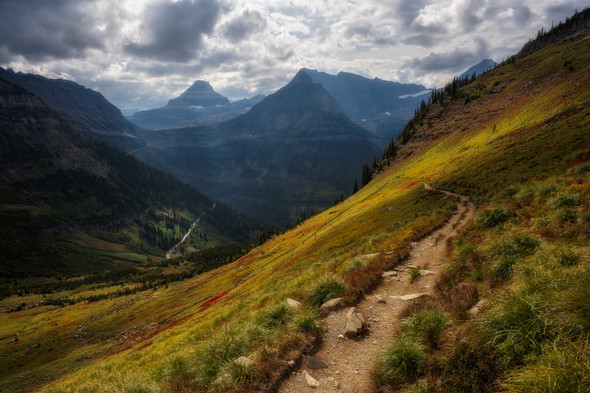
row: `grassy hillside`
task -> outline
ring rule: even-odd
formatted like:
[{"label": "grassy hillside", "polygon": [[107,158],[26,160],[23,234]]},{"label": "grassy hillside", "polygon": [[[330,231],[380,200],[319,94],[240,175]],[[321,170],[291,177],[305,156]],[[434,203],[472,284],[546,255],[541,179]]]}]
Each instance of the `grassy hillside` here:
[{"label": "grassy hillside", "polygon": [[[421,187],[420,182],[471,196],[478,204],[478,218],[463,239],[457,239],[446,279],[440,279],[441,303],[417,305],[414,312],[437,307],[448,313],[447,304],[460,304],[448,318],[458,328],[448,331],[449,352],[439,353],[420,347],[421,359],[433,359],[411,376],[429,377],[412,391],[477,391],[478,387],[506,384],[510,391],[523,391],[522,386],[540,386],[536,391],[553,391],[535,383],[534,376],[553,372],[558,380],[567,366],[579,365],[572,373],[587,378],[588,305],[579,299],[587,299],[588,238],[590,234],[588,171],[590,152],[590,36],[585,35],[550,46],[523,59],[500,66],[430,108],[394,161],[354,196],[255,249],[233,263],[185,281],[170,283],[168,287],[63,307],[43,306],[2,314],[0,354],[2,359],[0,388],[4,391],[82,392],[91,391],[130,392],[159,392],[251,390],[269,385],[316,335],[321,324],[316,308],[323,300],[342,293],[351,301],[377,282],[381,272],[407,256],[411,242],[441,225],[452,212],[456,203]],[[490,314],[484,314],[481,334],[468,341],[472,364],[485,363],[476,375],[463,378],[474,383],[467,388],[448,376],[464,371],[459,343],[455,353],[453,337],[466,337],[471,325],[460,325],[469,302],[459,302],[464,287],[490,299]],[[382,383],[401,386],[415,382],[405,376],[382,368]],[[518,307],[522,290],[530,301],[520,308],[528,318],[522,328],[508,312]],[[283,301],[289,296],[305,304],[301,310],[290,309]],[[243,355],[255,361],[252,366],[242,366],[233,361]],[[571,322],[561,324],[553,311],[561,309]],[[380,253],[375,259],[363,258],[363,254]],[[540,335],[530,342],[527,330]]]}]

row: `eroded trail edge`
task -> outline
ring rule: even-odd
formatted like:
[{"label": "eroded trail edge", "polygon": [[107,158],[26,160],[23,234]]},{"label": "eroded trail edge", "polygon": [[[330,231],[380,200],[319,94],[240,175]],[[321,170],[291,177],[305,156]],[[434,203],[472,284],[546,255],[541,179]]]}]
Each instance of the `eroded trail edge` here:
[{"label": "eroded trail edge", "polygon": [[[349,307],[331,313],[323,321],[324,331],[321,347],[312,357],[319,360],[328,367],[316,369],[314,364],[309,367],[307,359],[304,358],[300,369],[293,372],[279,387],[278,391],[286,393],[305,392],[370,392],[375,390],[371,373],[378,352],[382,346],[390,342],[396,327],[399,323],[399,316],[408,299],[430,293],[436,277],[445,261],[447,239],[452,237],[473,218],[474,206],[468,197],[441,190],[436,190],[424,183],[426,189],[440,192],[449,197],[455,197],[459,199],[456,210],[445,225],[431,233],[423,239],[412,244],[412,251],[407,261],[388,274],[371,294],[364,297],[355,307],[361,312],[370,325],[366,334],[356,339],[343,338]],[[421,269],[421,276],[410,284],[409,271],[414,268]],[[314,388],[309,385],[307,375],[319,382],[319,387]]]}]

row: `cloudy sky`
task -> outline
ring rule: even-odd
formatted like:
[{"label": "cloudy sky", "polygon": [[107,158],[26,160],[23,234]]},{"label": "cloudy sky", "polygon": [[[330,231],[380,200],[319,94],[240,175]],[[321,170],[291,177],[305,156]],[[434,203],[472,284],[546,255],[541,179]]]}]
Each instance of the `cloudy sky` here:
[{"label": "cloudy sky", "polygon": [[486,57],[499,61],[514,53],[543,26],[547,28],[588,5],[586,0],[270,0],[0,0],[0,66],[49,76],[67,78],[99,91],[121,109],[158,107],[179,94],[198,79],[208,80],[216,90],[232,99],[271,93],[285,84],[302,67],[333,73],[348,71],[372,78],[420,83],[428,87],[441,86],[453,76]]}]

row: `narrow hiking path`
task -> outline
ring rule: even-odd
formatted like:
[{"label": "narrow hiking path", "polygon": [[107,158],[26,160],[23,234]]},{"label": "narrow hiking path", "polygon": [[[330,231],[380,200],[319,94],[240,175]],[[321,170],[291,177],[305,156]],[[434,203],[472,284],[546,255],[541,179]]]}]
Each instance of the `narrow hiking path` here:
[{"label": "narrow hiking path", "polygon": [[[446,240],[453,236],[473,218],[474,206],[468,197],[446,191],[434,190],[445,194],[446,196],[459,198],[457,209],[443,227],[436,230],[420,241],[412,243],[412,250],[409,258],[395,269],[397,275],[384,278],[378,287],[359,302],[356,307],[365,317],[369,324],[368,332],[358,339],[343,338],[349,307],[331,313],[323,319],[324,332],[320,349],[312,357],[326,363],[327,368],[311,369],[305,357],[299,370],[294,371],[279,387],[278,391],[284,393],[309,392],[369,392],[376,391],[371,374],[374,362],[381,347],[391,341],[395,329],[399,322],[399,316],[407,301],[398,297],[413,295],[417,296],[430,293],[436,277],[442,266],[446,253]],[[422,275],[410,284],[409,271],[414,267],[422,270]],[[308,385],[304,371],[320,383],[318,388],[313,388]],[[433,190],[428,184],[424,183],[426,189]]]},{"label": "narrow hiking path", "polygon": [[192,230],[197,226],[201,219],[206,213],[211,211],[216,207],[216,203],[214,203],[212,207],[208,210],[200,214],[198,218],[193,222],[189,229],[184,235],[180,241],[169,250],[166,253],[166,259],[170,259],[174,256],[179,256],[183,254],[177,251],[178,247],[185,242],[185,241],[189,236]]}]

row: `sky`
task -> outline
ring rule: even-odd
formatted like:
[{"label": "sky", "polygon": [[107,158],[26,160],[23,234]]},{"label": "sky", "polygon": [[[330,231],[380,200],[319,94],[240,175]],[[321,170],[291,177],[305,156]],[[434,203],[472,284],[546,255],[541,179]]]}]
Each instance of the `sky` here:
[{"label": "sky", "polygon": [[547,28],[589,5],[587,0],[316,0],[309,1],[269,0],[0,0],[0,66],[55,78],[69,79],[100,92],[115,105],[124,110],[160,107],[189,87],[195,80],[206,80],[219,92],[232,100],[271,93],[283,86],[303,67],[335,74],[341,70],[368,77],[407,83],[418,83],[430,88],[440,86],[486,57],[500,61],[517,52],[542,27]]}]

